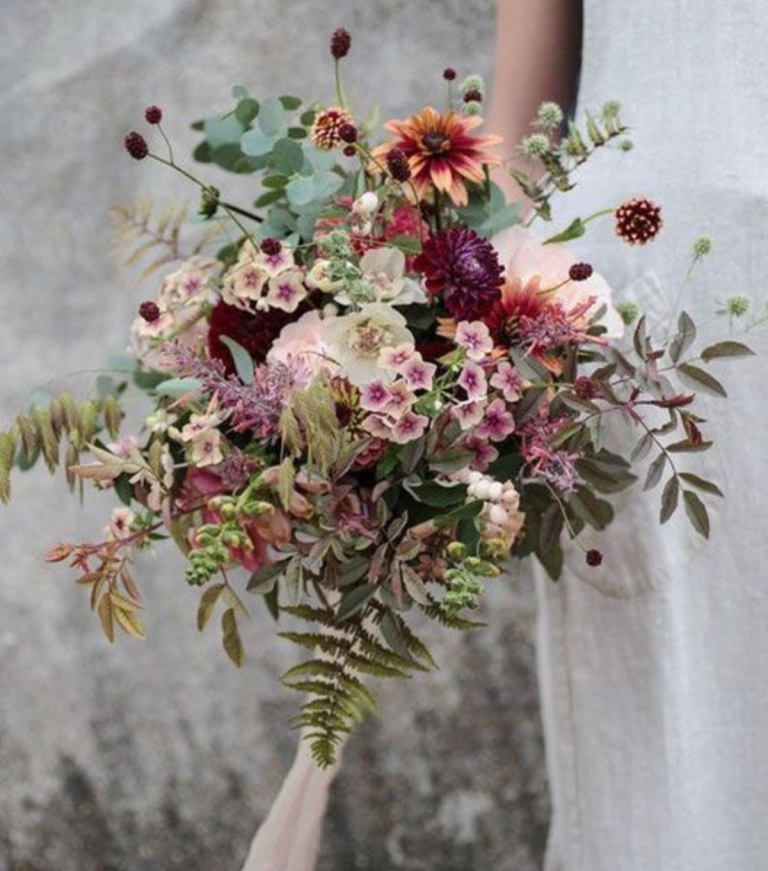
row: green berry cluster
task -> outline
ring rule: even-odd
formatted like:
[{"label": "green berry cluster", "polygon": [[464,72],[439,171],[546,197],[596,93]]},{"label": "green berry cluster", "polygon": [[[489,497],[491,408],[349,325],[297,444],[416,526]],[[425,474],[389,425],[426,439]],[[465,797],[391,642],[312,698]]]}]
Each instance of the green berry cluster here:
[{"label": "green berry cluster", "polygon": [[[494,563],[476,556],[464,556],[458,564],[448,569],[445,574],[448,589],[442,601],[446,609],[455,613],[465,608],[476,609],[485,590],[479,579],[499,576],[501,572],[498,566]],[[448,553],[459,556],[463,547],[460,543],[454,542],[448,549]]]}]

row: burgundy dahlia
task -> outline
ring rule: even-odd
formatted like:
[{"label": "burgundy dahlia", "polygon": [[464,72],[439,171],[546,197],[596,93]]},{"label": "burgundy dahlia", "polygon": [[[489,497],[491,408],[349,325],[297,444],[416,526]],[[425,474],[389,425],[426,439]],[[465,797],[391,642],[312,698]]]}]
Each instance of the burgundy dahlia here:
[{"label": "burgundy dahlia", "polygon": [[145,110],[145,120],[150,124],[154,125],[159,124],[162,120],[163,114],[161,108],[156,105],[150,105]]},{"label": "burgundy dahlia", "polygon": [[414,261],[414,268],[424,275],[427,290],[434,295],[440,294],[446,309],[457,320],[470,320],[482,317],[499,300],[503,269],[499,262],[496,251],[489,242],[470,229],[456,227],[441,232],[429,238],[422,251]]},{"label": "burgundy dahlia", "polygon": [[349,52],[351,45],[351,35],[346,28],[338,27],[331,36],[330,45],[331,55],[337,60],[344,58]]},{"label": "burgundy dahlia", "polygon": [[136,131],[132,131],[125,136],[124,143],[124,147],[130,156],[137,160],[141,160],[147,157],[149,153],[149,147],[144,137]]},{"label": "burgundy dahlia", "polygon": [[625,202],[615,210],[615,227],[617,235],[629,244],[646,244],[654,239],[658,234],[663,224],[660,207],[648,199],[642,198],[634,198]]},{"label": "burgundy dahlia", "polygon": [[222,341],[222,337],[227,337],[238,343],[249,353],[256,364],[263,363],[268,352],[284,327],[297,319],[313,307],[305,300],[297,308],[294,312],[289,313],[273,308],[253,314],[219,301],[212,311],[210,319],[208,344],[211,357],[222,362],[229,374],[235,371],[234,362],[228,348]]}]

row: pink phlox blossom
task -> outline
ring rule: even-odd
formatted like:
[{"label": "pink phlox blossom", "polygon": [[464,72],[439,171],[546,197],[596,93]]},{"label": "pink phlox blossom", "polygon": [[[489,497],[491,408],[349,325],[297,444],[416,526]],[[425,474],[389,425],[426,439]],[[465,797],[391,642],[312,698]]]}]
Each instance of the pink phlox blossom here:
[{"label": "pink phlox blossom", "polygon": [[457,380],[457,384],[465,390],[467,397],[471,400],[481,399],[485,397],[487,392],[487,384],[485,372],[476,362],[470,360],[466,362]]},{"label": "pink phlox blossom", "polygon": [[480,438],[485,438],[495,441],[501,441],[515,431],[515,423],[513,415],[507,410],[504,400],[497,398],[490,403],[485,412],[481,425],[476,429],[475,434]]}]

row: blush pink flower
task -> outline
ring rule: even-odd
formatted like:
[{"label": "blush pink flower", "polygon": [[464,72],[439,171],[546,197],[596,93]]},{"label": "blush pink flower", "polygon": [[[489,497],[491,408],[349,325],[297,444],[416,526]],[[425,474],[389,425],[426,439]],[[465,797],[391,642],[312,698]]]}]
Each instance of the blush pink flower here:
[{"label": "blush pink flower", "polygon": [[494,441],[501,441],[515,431],[515,423],[512,414],[506,410],[505,402],[501,399],[496,399],[487,407],[482,424],[478,427],[475,433],[477,437]]},{"label": "blush pink flower", "polygon": [[416,400],[416,396],[409,388],[405,381],[398,380],[389,385],[389,389],[391,394],[391,399],[386,408],[386,412],[393,417],[398,418],[407,412]]},{"label": "blush pink flower", "polygon": [[411,411],[406,411],[395,424],[391,433],[391,440],[397,443],[402,444],[409,442],[421,437],[424,433],[430,420],[425,416],[416,414]]},{"label": "blush pink flower", "polygon": [[392,429],[391,425],[387,422],[384,416],[377,414],[371,414],[361,423],[361,428],[376,438],[387,440],[391,438]]},{"label": "blush pink flower", "polygon": [[480,321],[467,322],[463,321],[458,324],[455,335],[455,343],[465,349],[468,358],[474,361],[480,361],[493,350],[494,344],[487,325]]},{"label": "blush pink flower", "polygon": [[467,395],[470,400],[482,399],[487,394],[487,384],[485,372],[478,364],[472,361],[465,362],[465,364],[457,380],[457,384],[464,389]]},{"label": "blush pink flower", "polygon": [[484,410],[482,403],[474,401],[469,401],[454,405],[451,409],[451,415],[459,424],[462,430],[467,430],[477,425],[483,420]]},{"label": "blush pink flower", "polygon": [[378,379],[360,387],[360,406],[365,410],[375,412],[383,411],[393,398],[392,394],[386,385],[379,379]]},{"label": "blush pink flower", "polygon": [[399,372],[404,365],[414,356],[415,350],[414,346],[406,343],[390,347],[383,348],[379,355],[378,366],[383,369],[388,371]]},{"label": "blush pink flower", "polygon": [[495,461],[498,457],[498,451],[488,441],[473,434],[464,441],[464,446],[475,454],[475,458],[471,468],[480,471],[485,471],[491,463]]},{"label": "blush pink flower", "polygon": [[496,372],[492,376],[490,380],[490,385],[500,390],[507,402],[511,403],[517,401],[521,398],[523,382],[517,370],[512,367],[508,361],[503,361],[498,364]]},{"label": "blush pink flower", "polygon": [[278,308],[286,312],[292,313],[296,310],[300,302],[307,296],[307,292],[301,271],[297,269],[291,269],[283,272],[278,276],[270,280],[268,292],[266,298],[266,302],[269,307]]},{"label": "blush pink flower", "polygon": [[304,364],[311,374],[316,374],[319,370],[324,368],[333,372],[339,367],[328,358],[322,335],[325,322],[318,311],[313,309],[303,314],[298,320],[283,327],[266,356],[267,362],[271,364],[282,364],[288,366],[298,363]]},{"label": "blush pink flower", "polygon": [[434,377],[437,367],[435,364],[423,361],[420,354],[416,354],[399,369],[403,376],[408,387],[415,390],[431,390],[433,385]]}]

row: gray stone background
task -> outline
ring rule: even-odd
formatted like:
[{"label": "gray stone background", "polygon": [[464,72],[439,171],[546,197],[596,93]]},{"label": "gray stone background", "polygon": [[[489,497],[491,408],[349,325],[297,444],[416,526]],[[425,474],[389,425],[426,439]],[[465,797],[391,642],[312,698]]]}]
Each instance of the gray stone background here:
[{"label": "gray stone background", "polygon": [[[0,187],[0,373],[0,424],[7,425],[32,389],[64,387],[85,395],[96,370],[125,346],[128,323],[145,293],[116,266],[107,216],[110,205],[153,190],[157,200],[188,196],[189,190],[157,166],[133,163],[121,151],[122,134],[141,123],[142,108],[151,101],[162,105],[178,154],[189,153],[195,141],[187,122],[228,107],[231,84],[246,84],[255,96],[299,92],[311,97],[331,97],[332,71],[326,53],[327,34],[339,23],[351,28],[355,40],[347,75],[353,97],[379,100],[384,114],[401,114],[442,96],[441,69],[450,64],[464,72],[490,72],[493,29],[492,0],[281,2],[277,0],[4,0],[0,66],[2,181]],[[16,480],[14,503],[2,511],[0,581],[0,871],[236,871],[289,763],[295,738],[283,726],[298,700],[275,681],[296,654],[273,636],[269,618],[259,610],[245,629],[249,663],[238,673],[221,653],[215,627],[201,639],[193,625],[198,594],[185,587],[179,560],[170,554],[142,561],[150,641],[108,646],[65,569],[42,564],[43,551],[54,541],[94,538],[104,525],[108,501],[89,495],[82,510],[61,483],[40,470]],[[491,628],[480,635],[440,637],[435,646],[442,672],[382,690],[383,716],[354,739],[332,799],[320,871],[472,871],[531,871],[540,867],[548,815],[533,661],[531,583],[523,576],[500,583],[490,600]],[[247,182],[208,176],[238,202],[253,199]]]}]

